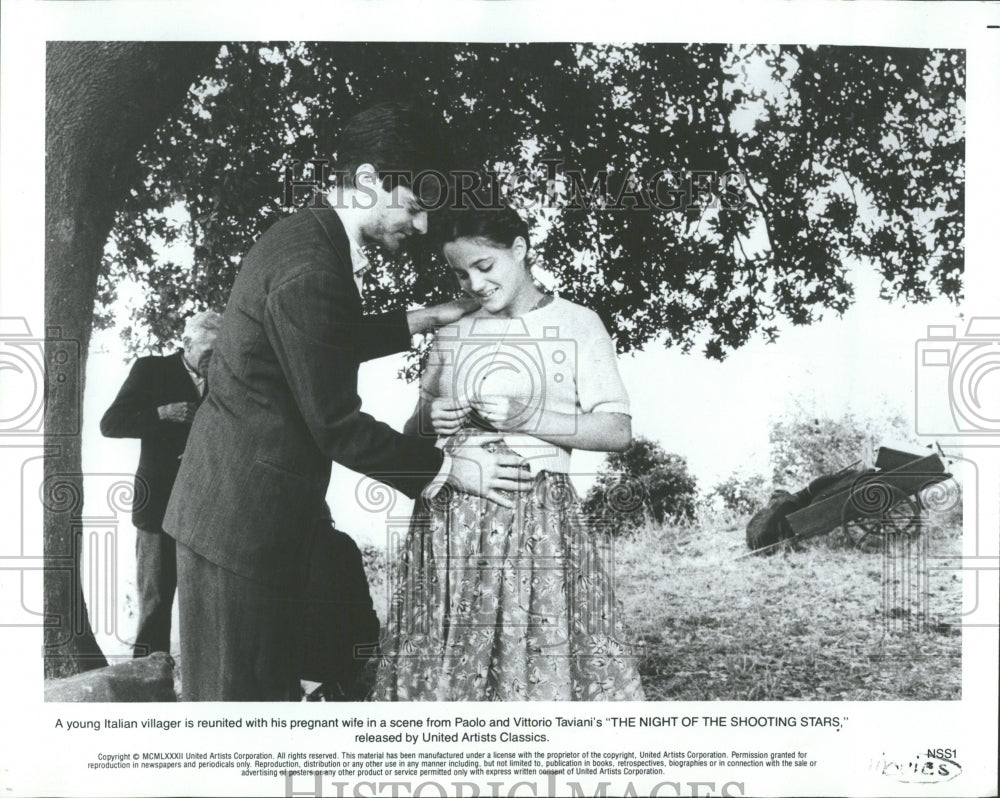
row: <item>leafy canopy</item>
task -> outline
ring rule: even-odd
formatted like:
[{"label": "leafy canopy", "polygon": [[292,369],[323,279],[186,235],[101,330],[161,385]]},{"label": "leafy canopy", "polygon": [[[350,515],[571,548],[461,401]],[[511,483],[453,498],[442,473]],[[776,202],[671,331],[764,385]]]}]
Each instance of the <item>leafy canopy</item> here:
[{"label": "leafy canopy", "polygon": [[[139,297],[125,335],[133,350],[175,339],[183,310],[224,305],[242,257],[262,231],[292,209],[282,206],[283,166],[328,157],[341,122],[364,106],[384,99],[417,98],[447,126],[457,146],[456,164],[505,174],[507,193],[531,221],[544,282],[599,313],[623,352],[660,341],[720,358],[756,334],[775,339],[781,319],[807,325],[827,311],[843,312],[854,298],[848,270],[855,261],[881,272],[884,298],[918,303],[939,295],[959,299],[963,265],[964,55],[961,51],[843,47],[692,45],[309,43],[223,45],[213,69],[192,88],[185,106],[138,156],[146,178],[117,215],[100,286],[99,326],[111,326],[117,288],[131,279]],[[383,265],[365,299],[375,308],[422,303],[454,294],[456,287],[437,260],[427,251],[412,253],[414,269]],[[744,175],[736,208],[701,202],[690,188],[681,209],[646,208],[634,191],[662,170]],[[627,210],[612,210],[581,201],[604,173],[612,199],[623,191]],[[544,158],[559,160],[559,179],[547,184]]]}]

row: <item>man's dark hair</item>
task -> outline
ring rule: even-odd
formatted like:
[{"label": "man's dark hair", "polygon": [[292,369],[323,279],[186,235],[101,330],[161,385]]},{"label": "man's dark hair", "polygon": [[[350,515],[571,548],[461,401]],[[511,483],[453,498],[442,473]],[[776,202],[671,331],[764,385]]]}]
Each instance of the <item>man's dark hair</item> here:
[{"label": "man's dark hair", "polygon": [[448,148],[440,121],[436,122],[424,111],[409,103],[386,102],[369,107],[350,118],[344,126],[337,144],[337,171],[344,186],[354,187],[356,170],[364,163],[372,164],[387,190],[397,185],[409,186],[416,174],[432,170],[444,173],[448,166]]}]

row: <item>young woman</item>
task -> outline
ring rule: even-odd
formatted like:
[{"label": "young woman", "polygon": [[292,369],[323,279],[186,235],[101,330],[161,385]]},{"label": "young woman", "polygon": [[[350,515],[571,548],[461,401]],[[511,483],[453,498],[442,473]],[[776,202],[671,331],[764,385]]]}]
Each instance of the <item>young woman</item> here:
[{"label": "young woman", "polygon": [[543,292],[530,276],[528,227],[513,209],[456,211],[447,222],[443,254],[463,290],[481,303],[481,309],[438,332],[421,379],[420,400],[405,432],[436,437],[445,450],[478,435],[485,446],[519,454],[536,479],[532,491],[502,494],[509,506],[445,488],[417,506],[394,576],[394,591],[373,698],[384,700],[640,700],[644,698],[633,649],[617,637],[621,627],[601,546],[602,531],[588,525],[569,477],[571,450],[619,451],[629,445],[631,434],[628,398],[617,370],[614,346],[598,316],[588,309]]}]

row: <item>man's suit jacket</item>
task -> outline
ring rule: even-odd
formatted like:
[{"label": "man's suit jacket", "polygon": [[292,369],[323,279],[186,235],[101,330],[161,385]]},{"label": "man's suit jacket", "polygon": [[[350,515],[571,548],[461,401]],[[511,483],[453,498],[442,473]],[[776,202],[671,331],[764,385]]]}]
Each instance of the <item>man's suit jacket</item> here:
[{"label": "man's suit jacket", "polygon": [[157,410],[159,406],[179,402],[200,402],[201,398],[182,360],[183,355],[180,351],[168,356],[147,356],[136,361],[114,401],[101,419],[100,428],[104,436],[114,438],[141,438],[140,458],[136,474],[132,521],[136,527],[152,532],[162,531],[162,521],[180,463],[180,457],[185,448],[190,428],[189,424],[160,420]]},{"label": "man's suit jacket", "polygon": [[301,576],[306,544],[315,525],[330,480],[331,460],[385,482],[414,498],[439,470],[444,457],[431,441],[403,435],[361,411],[356,378],[360,362],[407,349],[409,334],[404,310],[365,318],[353,275],[347,234],[334,210],[309,208],[277,222],[257,241],[245,258],[230,295],[209,372],[210,392],[196,416],[164,523],[167,532],[207,560],[247,578],[290,589]]}]

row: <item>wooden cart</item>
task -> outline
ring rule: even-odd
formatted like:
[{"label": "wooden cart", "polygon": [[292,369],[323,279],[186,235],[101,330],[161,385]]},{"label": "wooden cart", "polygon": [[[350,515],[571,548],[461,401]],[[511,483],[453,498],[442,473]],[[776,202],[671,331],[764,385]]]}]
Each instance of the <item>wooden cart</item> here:
[{"label": "wooden cart", "polygon": [[[923,508],[920,495],[928,487],[951,478],[938,452],[922,456],[881,446],[878,451],[874,468],[864,469],[850,468],[830,477],[821,478],[802,491],[777,497],[762,513],[771,512],[776,541],[754,546],[762,540],[748,532],[748,544],[755,553],[765,551],[787,540],[805,540],[830,533],[839,527],[856,546],[863,547],[890,534],[917,534],[920,530]],[[750,521],[752,526],[760,514]]]}]

